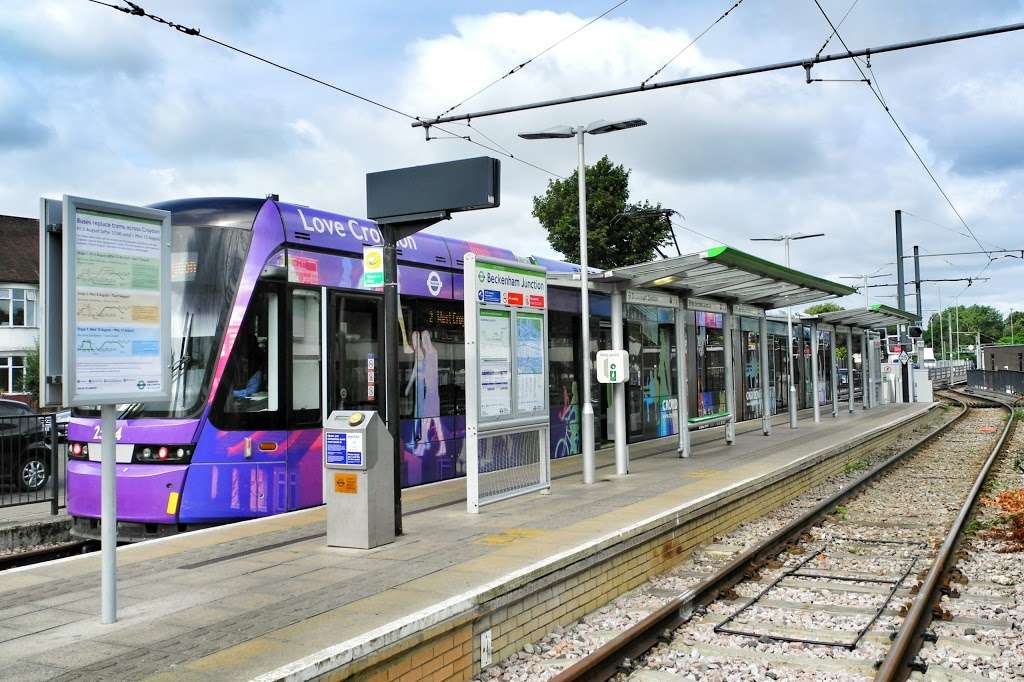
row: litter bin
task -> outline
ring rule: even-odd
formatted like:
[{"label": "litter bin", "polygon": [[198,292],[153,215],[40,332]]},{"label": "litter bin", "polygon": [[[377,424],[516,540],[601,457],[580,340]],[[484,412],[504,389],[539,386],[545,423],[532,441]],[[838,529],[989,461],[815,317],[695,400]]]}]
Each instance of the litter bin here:
[{"label": "litter bin", "polygon": [[394,504],[393,449],[391,436],[379,415],[373,411],[339,411],[331,412],[323,430],[323,447],[327,500],[327,542],[328,546],[368,549],[394,541]]}]

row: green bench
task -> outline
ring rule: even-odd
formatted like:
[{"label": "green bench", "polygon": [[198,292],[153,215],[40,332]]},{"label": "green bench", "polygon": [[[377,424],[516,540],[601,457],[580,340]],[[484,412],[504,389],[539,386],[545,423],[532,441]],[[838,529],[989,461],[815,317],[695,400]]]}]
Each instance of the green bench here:
[{"label": "green bench", "polygon": [[728,411],[723,411],[696,417],[688,418],[688,430],[698,430],[704,428],[721,425],[727,423],[731,418],[731,413]]}]

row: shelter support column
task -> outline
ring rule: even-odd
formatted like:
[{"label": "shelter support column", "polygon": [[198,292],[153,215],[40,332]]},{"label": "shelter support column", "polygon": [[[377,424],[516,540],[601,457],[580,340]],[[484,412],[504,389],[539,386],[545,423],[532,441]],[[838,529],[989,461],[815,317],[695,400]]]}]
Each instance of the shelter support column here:
[{"label": "shelter support column", "polygon": [[688,408],[688,382],[687,339],[686,320],[689,313],[681,303],[676,309],[675,320],[677,355],[676,353],[677,369],[678,416],[678,433],[679,439],[678,452],[680,457],[689,457],[691,453],[690,435],[688,425],[689,421]]},{"label": "shelter support column", "polygon": [[832,402],[832,414],[833,418],[837,418],[839,413],[838,384],[838,371],[836,350],[837,348],[838,334],[834,328],[830,333],[830,375]]},{"label": "shelter support column", "polygon": [[[628,474],[629,466],[629,456],[626,429],[626,383],[614,383],[613,388],[613,413],[614,443],[616,474],[620,476]],[[624,324],[623,315],[623,291],[616,290],[611,293],[612,350],[623,350],[624,346],[623,331]],[[628,365],[626,371],[628,375]]]},{"label": "shelter support column", "polygon": [[729,414],[725,429],[726,444],[733,444],[735,440],[736,407],[735,390],[736,378],[734,374],[734,354],[733,349],[734,340],[733,327],[737,318],[731,312],[723,314],[724,362],[725,366],[724,370],[726,383],[726,408]]},{"label": "shelter support column", "polygon": [[762,431],[765,436],[771,435],[772,422],[772,415],[770,401],[769,368],[768,329],[767,318],[762,314],[759,320],[759,342],[760,364],[760,381],[762,412]]},{"label": "shelter support column", "polygon": [[855,409],[853,357],[853,334],[852,329],[848,329],[846,333],[846,345],[847,351],[846,356],[847,374],[848,396],[848,412],[853,415]]},{"label": "shelter support column", "polygon": [[811,326],[811,342],[810,346],[811,358],[813,418],[815,423],[819,423],[821,419],[821,414],[819,396],[820,387],[818,349],[819,343],[817,325],[812,323]]},{"label": "shelter support column", "polygon": [[871,379],[870,340],[867,330],[861,331],[862,381],[862,405],[863,409],[868,409],[872,406],[871,389],[872,380]]}]

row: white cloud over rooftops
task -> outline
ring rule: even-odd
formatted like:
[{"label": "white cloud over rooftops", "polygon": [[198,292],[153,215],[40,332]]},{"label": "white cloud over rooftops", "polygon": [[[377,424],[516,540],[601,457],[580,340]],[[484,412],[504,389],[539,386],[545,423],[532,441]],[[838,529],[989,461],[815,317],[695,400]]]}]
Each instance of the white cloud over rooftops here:
[{"label": "white cloud over rooftops", "polygon": [[[367,171],[489,153],[459,140],[426,141],[408,120],[157,25],[85,4],[43,0],[8,9],[0,19],[0,162],[12,172],[0,187],[0,213],[34,215],[39,197],[73,193],[143,203],[184,196],[280,194],[284,199],[360,216],[365,209],[364,176]],[[485,135],[520,156],[563,175],[576,166],[573,141],[525,142],[516,131],[642,115],[648,127],[587,139],[589,160],[605,154],[633,170],[632,196],[677,209],[695,229],[775,260],[782,252],[748,238],[793,230],[825,231],[828,237],[794,245],[794,267],[829,277],[872,271],[894,260],[893,209],[900,208],[943,224],[943,229],[908,216],[904,221],[907,249],[916,242],[933,252],[976,248],[929,180],[864,84],[803,82],[803,71],[795,70],[477,120],[448,130],[494,145]],[[411,16],[400,45],[378,43],[371,32],[355,43],[350,33],[373,29],[331,4],[156,2],[148,9],[417,115],[435,115],[586,21],[566,11],[454,12],[446,28],[420,31]],[[1022,197],[1022,36],[1007,36],[872,59],[887,101],[961,212],[985,243],[1022,247],[1017,221]],[[467,111],[639,83],[704,28],[709,19],[665,23],[631,16],[629,3],[457,110]],[[775,12],[742,6],[659,77],[703,73],[814,54],[828,32],[820,18],[790,3]],[[544,191],[548,176],[503,157],[502,207],[457,217],[435,231],[508,247],[521,254],[554,255],[530,212],[532,196]],[[972,14],[950,2],[951,24],[940,24],[931,6],[892,9],[869,5],[854,10],[844,34],[850,44],[869,44],[1014,20],[1015,6],[991,6]],[[975,285],[961,300],[1008,307],[1022,297],[1018,264],[1006,259],[987,269],[992,283]],[[977,273],[988,258],[925,261],[926,278]],[[684,253],[710,245],[707,239],[678,229]],[[854,78],[850,64],[820,66],[820,77]],[[891,291],[874,289],[872,299],[886,304]],[[944,303],[962,284],[943,288]],[[934,286],[925,304],[936,307]]]}]

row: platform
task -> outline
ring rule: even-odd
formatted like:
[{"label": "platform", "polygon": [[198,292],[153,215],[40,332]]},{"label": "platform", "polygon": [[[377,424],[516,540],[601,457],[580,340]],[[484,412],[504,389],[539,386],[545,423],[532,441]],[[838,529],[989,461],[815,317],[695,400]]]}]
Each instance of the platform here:
[{"label": "platform", "polygon": [[[925,413],[931,405],[890,405],[822,419],[819,425],[804,417],[795,431],[779,423],[770,437],[761,436],[759,422],[740,424],[736,445],[728,446],[720,439],[721,428],[694,434],[694,457],[679,460],[674,437],[631,446],[631,475],[615,478],[610,452],[600,452],[599,483],[585,487],[580,480],[578,457],[553,462],[553,492],[503,501],[472,515],[465,512],[462,479],[403,491],[405,535],[389,546],[367,551],[326,548],[324,540],[325,511],[321,507],[119,548],[119,623],[99,624],[99,554],[86,555],[0,573],[0,679],[171,679],[180,680],[307,679],[386,652],[411,640],[441,636],[433,647],[437,677],[465,675],[479,649],[479,637],[447,635],[453,622],[471,634],[484,604],[512,603],[510,593],[606,553],[629,538],[638,543],[664,524],[680,525],[690,514],[703,513],[726,498],[790,475]],[[514,644],[508,625],[495,623],[494,652]],[[527,629],[533,616],[526,610],[514,621]],[[413,674],[422,656],[407,661]]]}]

